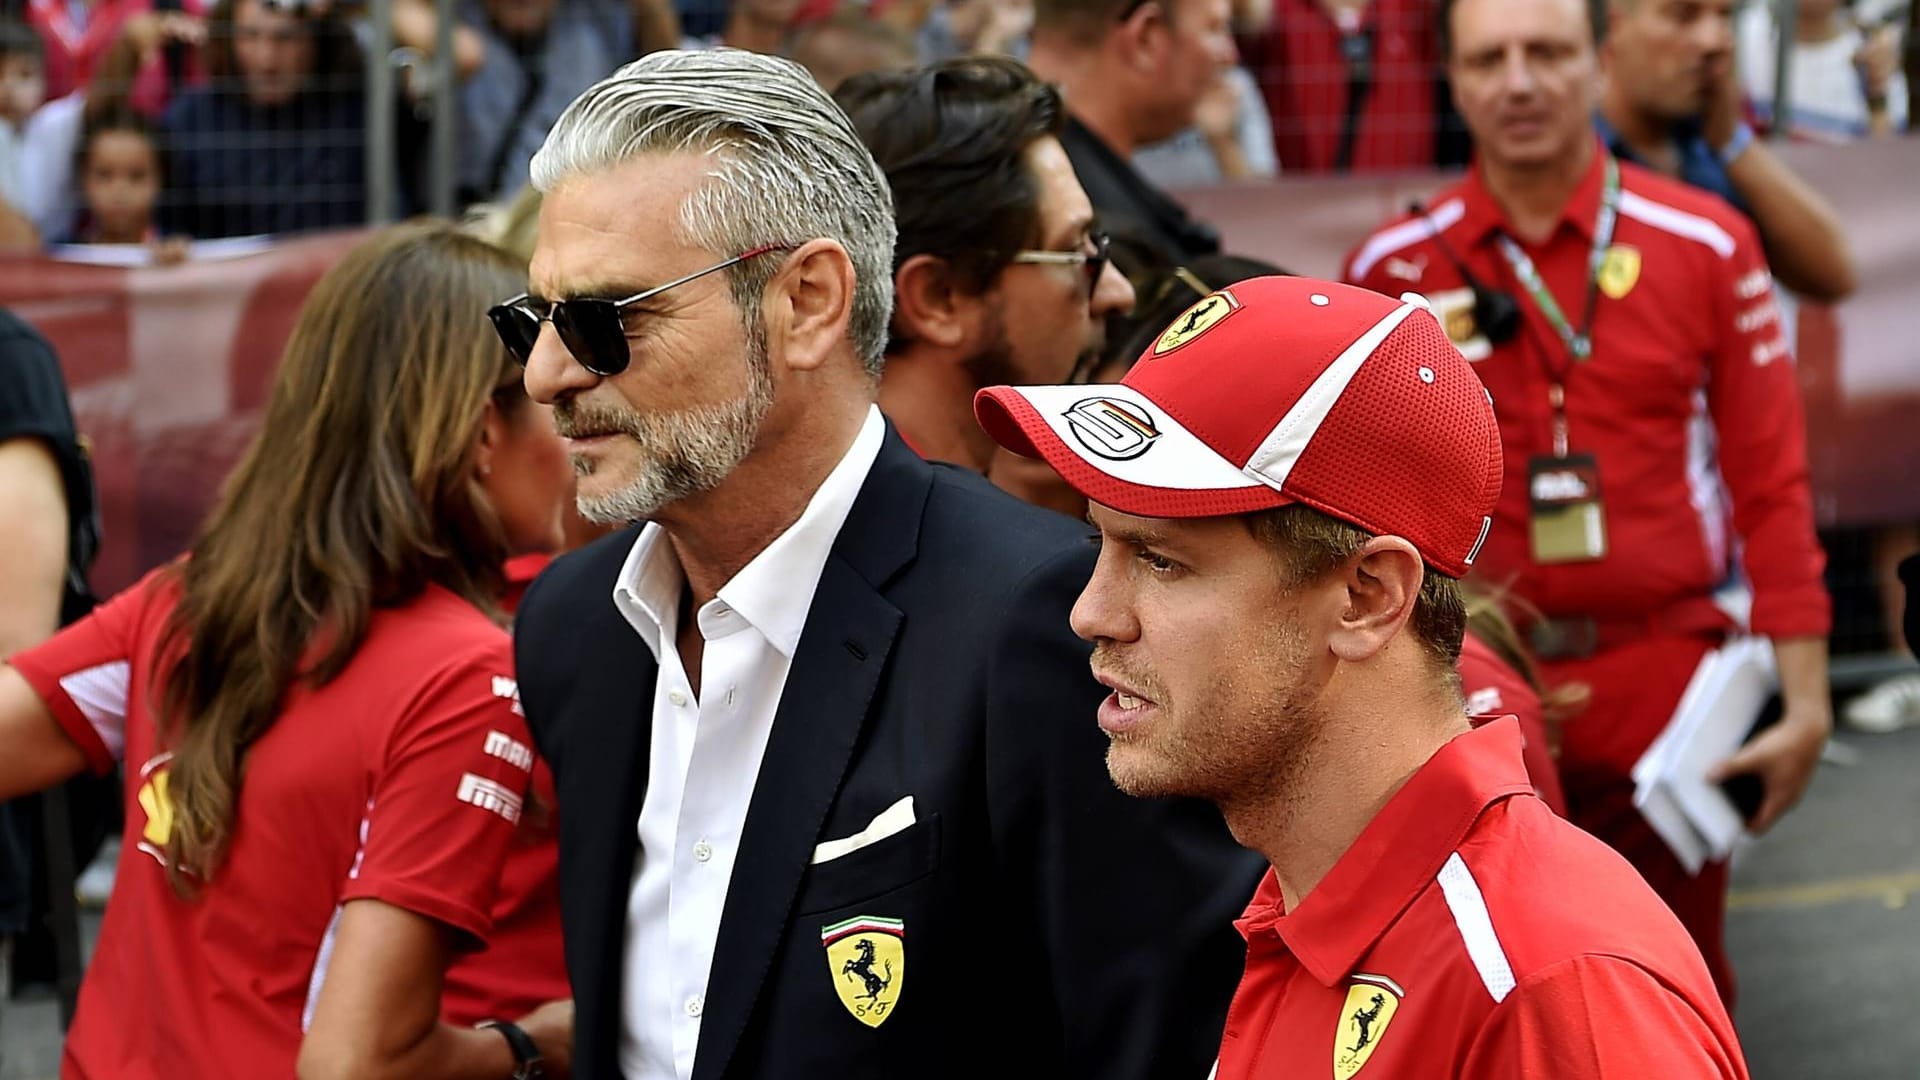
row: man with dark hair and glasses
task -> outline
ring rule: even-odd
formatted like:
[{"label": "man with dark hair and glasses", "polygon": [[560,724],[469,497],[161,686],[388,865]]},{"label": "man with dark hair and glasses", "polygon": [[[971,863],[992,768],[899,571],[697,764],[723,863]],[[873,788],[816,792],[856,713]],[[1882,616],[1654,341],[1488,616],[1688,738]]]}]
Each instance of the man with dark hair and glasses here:
[{"label": "man with dark hair and glasses", "polygon": [[894,189],[898,236],[893,257],[895,302],[878,404],[923,456],[986,472],[995,447],[972,418],[972,395],[983,386],[1030,380],[1065,381],[1090,368],[1103,343],[1105,316],[1132,308],[1132,288],[1108,263],[1108,241],[1058,139],[1066,118],[1059,93],[1012,59],[979,57],[953,60],[911,72],[874,72],[851,78],[835,95]]}]

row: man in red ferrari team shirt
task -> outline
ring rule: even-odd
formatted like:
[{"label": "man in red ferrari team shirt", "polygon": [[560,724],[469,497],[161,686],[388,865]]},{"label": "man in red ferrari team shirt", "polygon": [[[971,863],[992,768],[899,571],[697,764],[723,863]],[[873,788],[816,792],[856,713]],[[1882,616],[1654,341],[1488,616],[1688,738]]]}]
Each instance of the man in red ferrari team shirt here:
[{"label": "man in red ferrari team shirt", "polygon": [[1812,518],[1801,406],[1768,270],[1751,225],[1725,202],[1610,156],[1590,129],[1598,87],[1594,29],[1582,0],[1457,0],[1443,6],[1454,95],[1476,144],[1475,168],[1419,214],[1382,228],[1350,257],[1347,280],[1387,293],[1422,292],[1493,395],[1504,443],[1507,479],[1476,576],[1544,616],[1525,627],[1548,684],[1586,683],[1591,704],[1565,727],[1560,764],[1572,820],[1624,853],[1693,933],[1729,1002],[1734,979],[1722,945],[1727,863],[1689,874],[1633,807],[1631,768],[1670,719],[1700,659],[1738,624],[1739,605],[1716,603],[1741,576],[1752,594],[1748,628],[1773,640],[1785,706],[1784,720],[1746,745],[1723,770],[1758,777],[1766,795],[1749,828],[1763,832],[1802,796],[1831,725],[1825,639],[1831,615]]},{"label": "man in red ferrari team shirt", "polygon": [[1214,292],[1180,315],[1118,386],[989,387],[975,402],[981,424],[1007,449],[1044,459],[1089,499],[1102,542],[1096,570],[1071,615],[1077,633],[1094,642],[1094,674],[1114,692],[1099,708],[1114,782],[1134,796],[1202,796],[1218,805],[1236,838],[1272,865],[1239,926],[1248,943],[1247,971],[1228,1017],[1217,1073],[1224,1080],[1313,1076],[1426,1077],[1746,1077],[1732,1025],[1699,954],[1676,919],[1618,855],[1552,813],[1533,792],[1514,719],[1470,726],[1454,670],[1467,618],[1458,583],[1479,553],[1502,480],[1500,440],[1486,391],[1422,303],[1304,278],[1258,278]]}]

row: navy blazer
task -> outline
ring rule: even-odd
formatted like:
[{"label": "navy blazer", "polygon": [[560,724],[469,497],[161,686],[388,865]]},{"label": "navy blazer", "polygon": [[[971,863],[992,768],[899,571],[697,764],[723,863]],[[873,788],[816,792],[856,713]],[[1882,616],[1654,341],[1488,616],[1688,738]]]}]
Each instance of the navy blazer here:
[{"label": "navy blazer", "polygon": [[[1233,926],[1265,866],[1234,843],[1213,808],[1194,802],[1129,799],[1110,784],[1095,712],[1105,692],[1088,673],[1089,647],[1070,632],[1067,613],[1090,574],[1094,552],[1084,525],[1016,501],[970,472],[922,461],[891,430],[825,565],[782,696],[751,801],[716,943],[693,1076],[697,1079],[1028,1076],[1114,1080],[1207,1077],[1245,956]],[[520,694],[536,741],[556,777],[565,948],[576,1002],[576,1078],[618,1078],[624,934],[647,768],[656,661],[611,601],[611,588],[638,532],[631,528],[557,561],[525,595],[515,635]],[[849,855],[812,865],[816,844],[853,835],[906,795],[914,797],[915,824]],[[880,953],[822,943],[853,920],[884,927]],[[855,1014],[882,1003],[884,1016]]]}]

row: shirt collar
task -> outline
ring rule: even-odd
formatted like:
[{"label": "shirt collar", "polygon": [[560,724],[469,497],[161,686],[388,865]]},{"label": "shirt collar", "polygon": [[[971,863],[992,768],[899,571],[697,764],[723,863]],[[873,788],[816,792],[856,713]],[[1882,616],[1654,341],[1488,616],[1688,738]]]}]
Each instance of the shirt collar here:
[{"label": "shirt collar", "polygon": [[[871,405],[856,438],[811,498],[800,517],[719,589],[716,602],[732,609],[790,661],[795,654],[824,565],[884,442],[885,424],[877,407]],[[639,534],[616,580],[612,599],[659,662],[662,637],[675,626],[685,583],[684,573],[662,527],[650,521]]]},{"label": "shirt collar", "polygon": [[1509,796],[1534,793],[1522,757],[1522,738],[1517,719],[1507,717],[1455,737],[1440,749],[1388,802],[1326,876],[1291,914],[1287,912],[1271,871],[1237,926],[1248,940],[1278,937],[1317,981],[1332,988],[1346,978],[1417,896],[1430,885],[1486,808]]},{"label": "shirt collar", "polygon": [[[1584,243],[1592,243],[1604,185],[1605,156],[1611,151],[1597,134],[1595,152],[1586,172],[1565,205],[1557,229],[1571,226]],[[1461,226],[1463,239],[1468,246],[1478,245],[1505,227],[1505,215],[1486,186],[1477,162],[1468,170],[1463,189],[1464,211]]]}]

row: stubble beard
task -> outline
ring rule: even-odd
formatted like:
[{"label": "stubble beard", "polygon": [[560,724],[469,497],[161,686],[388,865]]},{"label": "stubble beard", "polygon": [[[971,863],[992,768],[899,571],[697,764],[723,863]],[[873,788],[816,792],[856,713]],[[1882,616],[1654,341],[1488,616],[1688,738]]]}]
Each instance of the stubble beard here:
[{"label": "stubble beard", "polygon": [[[764,331],[755,325],[748,334],[747,360],[748,386],[740,397],[728,402],[646,415],[621,407],[597,406],[568,401],[555,405],[555,423],[562,436],[582,431],[613,432],[626,436],[637,446],[636,476],[620,488],[597,495],[579,494],[576,501],[580,516],[597,525],[617,525],[651,518],[670,503],[717,488],[754,449],[762,423],[772,406],[774,396]],[[571,459],[575,475],[583,478],[595,474],[594,460],[576,455]]]},{"label": "stubble beard", "polygon": [[[1155,680],[1103,658],[1097,662],[1102,669],[1114,672],[1157,702],[1159,715],[1140,730],[1109,734],[1107,764],[1111,780],[1126,794],[1140,798],[1189,797],[1211,802],[1226,812],[1249,805],[1270,807],[1285,803],[1296,778],[1311,764],[1312,745],[1323,721],[1306,688],[1304,646],[1296,636],[1282,632],[1212,686],[1204,699],[1183,710]],[[1248,673],[1261,673],[1260,686],[1250,685]]]}]

